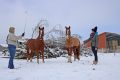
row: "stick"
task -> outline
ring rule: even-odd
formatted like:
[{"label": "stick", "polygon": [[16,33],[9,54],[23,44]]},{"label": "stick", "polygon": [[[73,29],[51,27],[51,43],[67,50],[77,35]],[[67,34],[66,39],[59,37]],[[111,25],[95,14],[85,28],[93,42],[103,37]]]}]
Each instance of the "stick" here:
[{"label": "stick", "polygon": [[25,23],[24,32],[25,34],[26,25]]},{"label": "stick", "polygon": [[26,26],[27,22],[27,11],[25,11],[26,16],[25,21],[24,33],[25,33]]}]

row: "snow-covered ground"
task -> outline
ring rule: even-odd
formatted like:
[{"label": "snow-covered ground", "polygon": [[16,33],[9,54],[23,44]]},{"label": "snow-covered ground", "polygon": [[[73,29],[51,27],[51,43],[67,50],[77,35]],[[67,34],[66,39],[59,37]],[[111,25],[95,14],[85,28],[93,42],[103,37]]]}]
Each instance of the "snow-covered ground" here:
[{"label": "snow-covered ground", "polygon": [[16,59],[14,60],[14,64],[16,68],[17,69],[12,69],[12,70],[7,68],[8,64],[8,58],[1,58],[0,56],[0,80],[120,80],[120,53],[116,53],[116,55],[110,53],[106,54],[102,53],[99,53],[99,61],[98,65],[92,65],[92,63],[93,57],[81,57],[81,59],[82,60],[71,63],[67,63],[67,58],[63,57],[50,59],[45,59],[45,63],[42,63],[42,61],[40,60],[41,63],[40,64],[37,64],[36,59],[33,60],[33,62],[27,62],[26,60]]}]

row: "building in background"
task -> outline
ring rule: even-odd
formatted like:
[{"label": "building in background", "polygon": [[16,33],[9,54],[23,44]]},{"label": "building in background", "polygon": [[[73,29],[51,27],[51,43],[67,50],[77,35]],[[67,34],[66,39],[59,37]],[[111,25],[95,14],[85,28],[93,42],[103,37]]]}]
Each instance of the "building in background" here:
[{"label": "building in background", "polygon": [[[99,44],[98,42],[99,45],[98,46],[99,52],[120,52],[120,35],[115,33],[106,32],[102,32],[104,33],[99,34],[98,38]],[[92,47],[91,46],[91,41],[92,40],[88,39],[84,41],[84,45],[88,48]]]}]

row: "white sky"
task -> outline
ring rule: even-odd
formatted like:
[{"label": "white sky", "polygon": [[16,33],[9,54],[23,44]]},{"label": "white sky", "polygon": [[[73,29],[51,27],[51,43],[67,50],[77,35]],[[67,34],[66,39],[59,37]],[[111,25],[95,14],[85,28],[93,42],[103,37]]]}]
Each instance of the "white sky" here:
[{"label": "white sky", "polygon": [[[72,28],[72,33],[78,34],[81,35],[83,40],[87,39],[88,38],[91,31],[91,28],[97,25],[98,27],[98,33],[107,32],[114,32],[120,34],[120,0],[0,0],[0,43],[5,43],[5,40],[8,33],[8,30],[10,26],[14,26],[16,29],[16,33],[17,35],[23,33],[25,25],[25,22],[27,26],[26,29],[26,36],[24,37],[31,37],[32,33],[32,28],[34,28],[41,19],[47,19],[52,26],[54,26],[57,24],[61,24],[63,27],[66,26],[70,25]],[[27,15],[26,13],[27,10]]]}]

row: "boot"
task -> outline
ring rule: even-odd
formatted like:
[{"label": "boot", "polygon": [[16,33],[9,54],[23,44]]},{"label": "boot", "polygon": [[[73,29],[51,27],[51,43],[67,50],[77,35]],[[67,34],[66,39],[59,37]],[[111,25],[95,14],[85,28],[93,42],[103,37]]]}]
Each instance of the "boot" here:
[{"label": "boot", "polygon": [[99,62],[94,60],[93,63],[93,64],[97,65],[96,64]]}]

